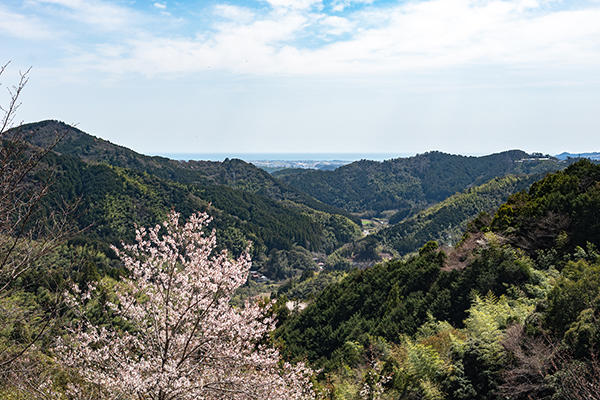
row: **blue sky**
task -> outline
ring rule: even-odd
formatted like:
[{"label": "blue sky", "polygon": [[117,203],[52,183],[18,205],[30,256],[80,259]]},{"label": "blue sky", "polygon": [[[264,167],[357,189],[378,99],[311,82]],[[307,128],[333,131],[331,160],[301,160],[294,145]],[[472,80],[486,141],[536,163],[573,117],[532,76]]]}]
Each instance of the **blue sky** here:
[{"label": "blue sky", "polygon": [[88,132],[146,153],[269,152],[359,152],[412,153],[436,149],[456,153],[486,153],[513,148],[553,153],[564,151],[600,151],[600,0],[269,0],[265,1],[173,0],[3,0],[0,4],[0,60],[13,60],[2,84],[13,82],[19,69],[33,67],[18,118],[27,121],[51,118],[73,123]]}]

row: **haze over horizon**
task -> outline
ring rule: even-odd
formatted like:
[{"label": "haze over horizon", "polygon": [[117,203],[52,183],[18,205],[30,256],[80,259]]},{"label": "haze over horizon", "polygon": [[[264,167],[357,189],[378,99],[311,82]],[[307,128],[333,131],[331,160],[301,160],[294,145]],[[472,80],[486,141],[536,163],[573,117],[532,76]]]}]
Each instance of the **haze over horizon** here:
[{"label": "haze over horizon", "polygon": [[[340,153],[332,152],[326,153],[322,152],[312,153],[259,153],[255,152],[245,153],[223,152],[221,153],[152,153],[146,154],[152,156],[160,156],[178,160],[194,160],[221,161],[227,158],[237,158],[248,162],[259,161],[343,161],[348,162],[362,160],[382,161],[397,158],[403,158],[412,157],[421,153],[362,153],[358,152],[354,153]],[[478,157],[490,154],[467,154],[453,153],[459,155]]]},{"label": "haze over horizon", "polygon": [[2,84],[13,83],[18,70],[32,66],[31,79],[23,95],[19,119],[29,122],[52,118],[78,124],[81,130],[143,153],[386,153],[411,154],[434,150],[462,154],[486,154],[512,149],[553,154],[565,151],[580,153],[600,150],[600,2],[592,0],[407,0],[234,0],[230,1],[6,0],[0,6],[0,49],[4,59],[13,61]]}]

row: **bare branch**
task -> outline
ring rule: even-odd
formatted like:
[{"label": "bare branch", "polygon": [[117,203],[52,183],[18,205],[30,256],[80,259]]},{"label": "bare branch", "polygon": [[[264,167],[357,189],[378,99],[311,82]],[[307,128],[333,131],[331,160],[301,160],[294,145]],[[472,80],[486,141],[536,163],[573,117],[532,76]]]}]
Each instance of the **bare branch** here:
[{"label": "bare branch", "polygon": [[[20,99],[29,79],[31,67],[23,72],[19,72],[19,78],[15,85],[7,87],[9,98],[8,103],[0,106],[0,304],[4,316],[0,320],[0,329],[11,326],[16,322],[23,321],[32,326],[35,332],[27,339],[5,343],[0,355],[0,375],[5,375],[16,361],[26,355],[46,334],[54,321],[54,310],[38,310],[34,312],[20,312],[17,305],[10,302],[10,297],[17,289],[25,289],[14,284],[27,272],[76,232],[70,225],[70,216],[75,210],[75,205],[44,211],[43,204],[51,192],[57,173],[51,169],[44,160],[62,138],[59,132],[47,147],[35,147],[27,142],[27,133],[20,125],[15,127],[15,117],[21,104]],[[0,66],[0,77],[2,77],[10,63]],[[57,299],[55,306],[58,308],[63,299]]]}]

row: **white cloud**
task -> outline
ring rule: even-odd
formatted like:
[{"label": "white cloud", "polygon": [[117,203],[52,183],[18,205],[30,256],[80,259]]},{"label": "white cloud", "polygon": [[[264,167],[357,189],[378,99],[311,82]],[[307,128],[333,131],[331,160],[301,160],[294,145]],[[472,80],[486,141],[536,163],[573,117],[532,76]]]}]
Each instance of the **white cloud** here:
[{"label": "white cloud", "polygon": [[219,4],[215,6],[213,11],[215,15],[219,16],[226,19],[235,21],[239,23],[248,23],[255,18],[255,13],[251,9],[244,7],[237,6],[226,4]]},{"label": "white cloud", "polygon": [[[113,42],[108,40],[91,49],[87,48],[68,60],[70,65],[113,73],[140,73],[145,75],[194,73],[210,69],[217,69],[248,74],[342,75],[383,73],[398,74],[408,71],[428,71],[481,65],[538,70],[574,66],[600,69],[600,3],[589,3],[579,9],[567,10],[556,6],[562,0],[412,0],[385,7],[369,7],[361,11],[346,12],[343,16],[331,15],[322,10],[321,0],[269,0],[271,8],[267,10],[220,4],[207,9],[210,26],[201,27],[195,34],[158,35],[146,26]],[[40,3],[63,7],[101,29],[127,30],[132,22],[140,19],[134,11],[99,0],[34,0]],[[342,40],[333,40],[340,35],[344,35]]]},{"label": "white cloud", "polygon": [[195,72],[200,70],[217,69],[232,70],[231,65],[236,65],[240,71],[260,70],[265,72],[272,71],[275,66],[271,64],[279,51],[273,50],[277,43],[292,39],[294,34],[306,23],[306,17],[290,12],[275,19],[258,20],[249,24],[224,23],[220,25],[217,33],[211,36],[202,36],[197,39],[168,39],[152,37],[128,40],[129,52],[125,57],[104,59],[97,67],[106,71],[139,72],[151,75],[163,73],[176,73]]},{"label": "white cloud", "polygon": [[295,9],[302,10],[309,9],[314,6],[320,5],[322,2],[322,0],[265,0],[274,8],[282,8]]},{"label": "white cloud", "polygon": [[34,17],[23,15],[18,13],[12,12],[0,5],[0,31],[12,37],[17,38],[35,40],[44,40],[56,37],[56,34],[46,27],[43,22]]},{"label": "white cloud", "polygon": [[334,0],[332,3],[332,10],[337,12],[341,12],[342,11],[348,7],[353,4],[370,4],[374,3],[375,0]]},{"label": "white cloud", "polygon": [[337,16],[326,16],[319,22],[322,26],[325,33],[332,35],[340,35],[346,33],[352,32],[355,28],[355,24],[351,21],[349,19]]},{"label": "white cloud", "polygon": [[100,0],[29,0],[32,4],[52,6],[56,7],[59,14],[67,18],[107,31],[116,31],[129,28],[133,25],[138,24],[144,20],[141,14],[129,8]]},{"label": "white cloud", "polygon": [[168,7],[167,6],[165,3],[163,3],[156,2],[154,3],[153,4],[154,7],[159,9],[164,10]]},{"label": "white cloud", "polygon": [[[600,64],[598,48],[600,41],[600,8],[594,7],[578,11],[544,11],[539,2],[528,0],[492,0],[486,1],[464,0],[432,0],[424,2],[415,1],[382,10],[351,14],[346,18],[310,13],[295,9],[277,10],[257,18],[249,18],[243,9],[231,6],[217,6],[217,12],[230,18],[234,22],[218,25],[216,32],[202,35],[198,38],[157,39],[130,42],[130,51],[126,59],[110,60],[121,68],[149,73],[172,72],[192,72],[211,67],[247,73],[292,73],[296,74],[386,72],[448,67],[468,64],[531,65],[582,63]],[[331,34],[351,33],[353,38],[313,48],[304,48],[296,42],[310,29]],[[273,4],[286,4],[289,0],[277,0]],[[372,27],[374,19],[380,23]]]},{"label": "white cloud", "polygon": [[[226,3],[168,1],[173,17],[163,18],[152,5],[155,1],[166,4],[167,0],[138,1],[128,0],[32,0],[0,2],[0,48],[20,65],[34,65],[34,83],[23,111],[25,119],[57,118],[85,122],[99,134],[110,132],[115,140],[157,148],[164,147],[164,129],[181,134],[178,139],[168,136],[173,150],[186,151],[190,146],[209,151],[232,151],[231,142],[248,151],[317,151],[316,146],[325,150],[420,151],[437,148],[453,151],[492,151],[517,143],[537,151],[540,143],[559,149],[567,131],[571,142],[582,149],[598,142],[597,106],[600,95],[600,2],[554,0],[409,0],[365,6],[354,1],[341,14],[317,1],[263,3],[251,9],[248,2],[230,0]],[[197,130],[198,114],[204,126]],[[493,142],[490,137],[501,137],[503,142]],[[205,5],[194,9],[191,3]]]}]

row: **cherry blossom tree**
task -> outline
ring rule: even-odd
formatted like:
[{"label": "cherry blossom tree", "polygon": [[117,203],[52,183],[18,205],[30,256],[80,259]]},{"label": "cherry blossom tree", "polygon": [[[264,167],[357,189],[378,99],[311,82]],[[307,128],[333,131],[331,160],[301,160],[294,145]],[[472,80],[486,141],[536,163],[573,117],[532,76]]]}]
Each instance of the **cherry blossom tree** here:
[{"label": "cherry blossom tree", "polygon": [[231,299],[236,289],[246,282],[251,262],[247,251],[235,260],[225,251],[217,251],[215,231],[207,232],[210,217],[204,213],[193,214],[183,225],[179,221],[179,214],[172,212],[163,224],[150,229],[137,229],[135,245],[124,245],[122,250],[115,250],[129,272],[129,277],[122,280],[117,291],[117,301],[106,305],[122,323],[123,329],[96,325],[88,321],[83,310],[93,293],[93,288],[70,297],[75,309],[80,310],[80,322],[70,328],[71,335],[58,341],[56,352],[62,365],[75,371],[87,382],[101,387],[108,399],[188,400],[199,399],[313,399],[314,395],[310,381],[312,371],[302,363],[294,365],[281,361],[278,351],[268,344],[269,334],[274,328],[274,319],[266,314],[269,308],[250,301],[238,308],[231,306]]}]

